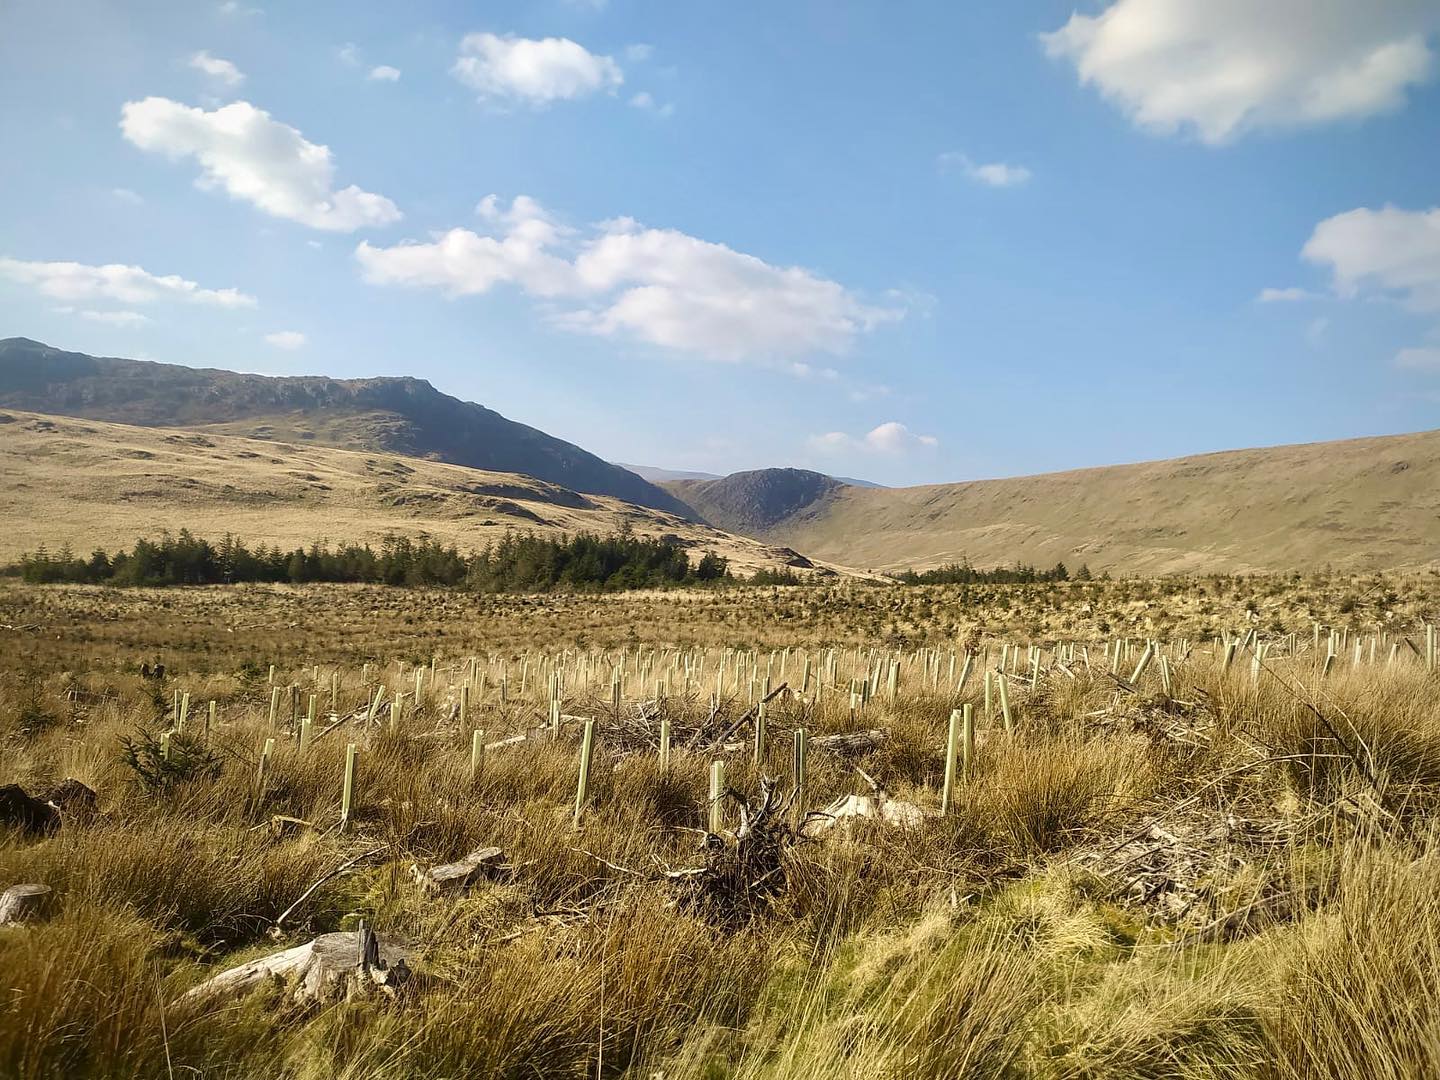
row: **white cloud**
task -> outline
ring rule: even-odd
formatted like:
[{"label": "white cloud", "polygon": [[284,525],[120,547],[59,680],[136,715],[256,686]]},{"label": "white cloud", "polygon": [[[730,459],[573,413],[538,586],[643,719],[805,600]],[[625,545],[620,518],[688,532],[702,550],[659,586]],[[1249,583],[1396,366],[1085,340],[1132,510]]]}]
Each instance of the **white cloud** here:
[{"label": "white cloud", "polygon": [[1318,224],[1301,252],[1306,260],[1330,267],[1336,291],[1342,296],[1353,297],[1368,291],[1397,298],[1415,310],[1440,310],[1440,207],[1424,211],[1411,211],[1388,206],[1379,210],[1360,208],[1336,215]]},{"label": "white cloud", "polygon": [[915,449],[933,449],[938,447],[938,439],[933,436],[912,433],[905,425],[897,421],[890,421],[881,424],[859,437],[836,431],[814,436],[808,441],[813,451],[823,454],[838,455],[861,453],[894,456],[899,456]]},{"label": "white cloud", "polygon": [[32,286],[43,295],[54,299],[70,301],[96,299],[108,299],[130,304],[152,303],[171,299],[231,308],[255,306],[255,299],[235,289],[204,289],[194,282],[175,275],[157,276],[140,267],[120,264],[90,265],[73,262],[39,262],[0,257],[0,277]]},{"label": "white cloud", "polygon": [[565,234],[536,201],[525,196],[516,196],[508,210],[502,209],[496,196],[488,196],[475,208],[478,215],[501,228],[502,237],[481,235],[465,228],[454,228],[427,243],[405,242],[385,249],[361,242],[355,253],[367,281],[377,284],[396,284],[437,288],[451,297],[484,293],[499,283],[517,284],[531,294],[548,297],[577,291],[575,273],[567,260],[549,251]]},{"label": "white cloud", "polygon": [[362,243],[355,252],[365,278],[373,283],[432,287],[454,296],[484,293],[499,284],[512,283],[533,295],[571,301],[555,320],[569,330],[603,336],[623,336],[661,347],[722,360],[777,360],[813,352],[843,353],[858,335],[903,316],[903,309],[870,306],[841,285],[802,268],[775,266],[755,257],[672,230],[645,228],[626,218],[600,224],[585,240],[559,225],[533,200],[521,196],[505,211],[491,195],[476,210],[501,235],[483,235],[456,227],[426,243],[408,242],[385,248]]},{"label": "white cloud", "polygon": [[1260,303],[1295,302],[1312,300],[1317,298],[1315,294],[1303,288],[1295,287],[1286,287],[1282,288],[1266,287],[1261,290],[1255,300]]},{"label": "white cloud", "polygon": [[131,189],[120,187],[111,189],[111,194],[117,201],[132,205],[141,205],[144,201],[143,197]]},{"label": "white cloud", "polygon": [[627,61],[638,63],[646,61],[652,57],[654,52],[654,47],[647,43],[634,43],[626,46],[624,54]]},{"label": "white cloud", "polygon": [[372,68],[367,76],[370,81],[378,81],[397,82],[401,77],[401,70],[389,65],[379,65]]},{"label": "white cloud", "polygon": [[212,56],[207,50],[202,50],[192,55],[188,62],[190,67],[199,71],[229,87],[236,87],[245,80],[245,76],[232,61]]},{"label": "white cloud", "polygon": [[1440,347],[1414,347],[1401,350],[1395,358],[1395,366],[1408,370],[1440,373]]},{"label": "white cloud", "polygon": [[988,163],[973,166],[969,171],[969,175],[975,180],[993,187],[1008,187],[1021,185],[1029,181],[1032,174],[1028,168],[1004,163]]},{"label": "white cloud", "polygon": [[243,5],[237,0],[224,0],[218,7],[219,13],[227,17],[246,16],[257,16],[263,14],[263,9]]},{"label": "white cloud", "polygon": [[951,151],[939,155],[938,162],[943,170],[957,169],[976,182],[998,188],[1018,186],[1025,184],[1033,177],[1031,170],[1023,166],[1000,162],[988,163],[976,163],[963,153]]},{"label": "white cloud", "polygon": [[1294,127],[1367,116],[1403,106],[1408,90],[1431,76],[1435,58],[1429,38],[1440,26],[1440,6],[1429,0],[1118,0],[1097,15],[1074,14],[1060,30],[1040,36],[1048,54],[1072,61],[1082,84],[1093,85],[1143,129],[1163,135],[1192,130],[1206,143],[1215,144],[1253,130]]},{"label": "white cloud", "polygon": [[339,191],[332,189],[335,169],[329,147],[308,142],[298,130],[271,118],[269,114],[242,100],[209,112],[160,97],[152,97],[124,104],[121,125],[125,138],[143,150],[162,153],[174,159],[194,157],[202,168],[201,187],[222,187],[231,197],[247,201],[269,214],[320,229],[340,231],[390,224],[403,216],[391,199],[350,186]]},{"label": "white cloud", "polygon": [[263,340],[268,344],[273,347],[285,350],[295,350],[304,346],[307,342],[307,336],[299,331],[285,330],[265,334]]},{"label": "white cloud", "polygon": [[611,57],[594,54],[572,40],[564,38],[529,39],[482,32],[465,35],[460,44],[460,53],[451,70],[455,77],[478,92],[482,98],[507,99],[542,106],[558,100],[573,100],[603,91],[612,91],[624,82],[623,70]]},{"label": "white cloud", "polygon": [[148,317],[138,312],[126,310],[110,311],[83,310],[79,313],[82,318],[90,321],[123,328],[136,328],[151,321]]},{"label": "white cloud", "polygon": [[629,101],[630,106],[646,111],[652,112],[663,117],[668,117],[674,114],[675,106],[671,103],[659,104],[648,91],[640,91],[631,97]]},{"label": "white cloud", "polygon": [[602,306],[575,315],[574,325],[601,335],[626,333],[648,343],[728,360],[820,352],[843,353],[857,335],[900,315],[898,311],[867,306],[841,285],[798,267],[778,267],[746,254],[672,230],[647,229],[625,220],[610,223],[576,258],[575,269],[587,290],[610,297]]},{"label": "white cloud", "polygon": [[358,66],[360,63],[360,49],[355,43],[351,42],[343,45],[336,49],[336,56],[340,61],[348,66]]}]

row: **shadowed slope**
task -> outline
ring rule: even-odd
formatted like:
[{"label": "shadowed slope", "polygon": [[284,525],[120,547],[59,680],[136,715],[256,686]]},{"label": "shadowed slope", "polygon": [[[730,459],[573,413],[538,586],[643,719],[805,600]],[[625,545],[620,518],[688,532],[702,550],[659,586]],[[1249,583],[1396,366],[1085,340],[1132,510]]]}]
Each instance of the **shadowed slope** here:
[{"label": "shadowed slope", "polygon": [[250,437],[307,441],[350,449],[392,452],[500,472],[520,473],[584,492],[604,495],[686,516],[689,509],[651,483],[572,444],[506,418],[488,408],[443,394],[424,380],[409,378],[334,379],[319,376],[273,377],[65,352],[22,337],[0,341],[0,406],[146,426],[192,427]]},{"label": "shadowed slope", "polygon": [[481,549],[511,529],[541,535],[585,531],[606,535],[627,527],[640,537],[676,536],[690,551],[692,563],[708,550],[724,555],[740,574],[798,565],[794,553],[726,533],[673,514],[508,473],[497,473],[395,455],[235,437],[187,429],[141,427],[0,409],[0,510],[8,526],[0,532],[0,563],[16,559],[22,552],[68,544],[83,557],[95,547],[128,548],[136,539],[185,528],[214,541],[230,531],[248,542],[295,547],[321,540],[378,544],[388,533],[416,537],[424,532],[465,551]]},{"label": "shadowed slope", "polygon": [[1283,570],[1328,566],[1357,570],[1422,567],[1440,561],[1440,433],[1434,432],[1226,452],[1170,460],[1005,479],[893,489],[800,485],[792,507],[744,474],[709,483],[668,485],[717,526],[797,548],[813,556],[875,569],[926,568],[966,558],[981,568],[1021,562],[1139,573]]}]

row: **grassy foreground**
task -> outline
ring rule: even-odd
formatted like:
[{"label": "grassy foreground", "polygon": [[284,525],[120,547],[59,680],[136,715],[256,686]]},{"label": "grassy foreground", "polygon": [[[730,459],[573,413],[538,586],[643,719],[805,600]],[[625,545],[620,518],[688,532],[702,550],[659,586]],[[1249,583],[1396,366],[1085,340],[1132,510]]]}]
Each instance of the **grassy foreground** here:
[{"label": "grassy foreground", "polygon": [[[1304,586],[1345,638],[1316,638],[1308,620],[1262,616],[1255,642],[1270,645],[1259,664],[1245,642],[1230,661],[1198,622],[1177,627],[1130,690],[1146,634],[1117,649],[1112,636],[983,634],[940,591],[906,595],[935,609],[904,643],[864,632],[883,593],[830,597],[828,615],[713,633],[717,609],[702,603],[623,629],[612,617],[647,601],[545,597],[511,609],[510,638],[488,648],[406,597],[357,619],[376,590],[295,594],[346,611],[347,628],[307,629],[274,619],[277,593],[169,592],[165,624],[158,595],[7,589],[0,703],[0,781],[36,790],[73,776],[99,793],[100,815],[41,838],[0,833],[0,885],[38,881],[55,889],[50,919],[0,931],[0,1075],[18,1077],[897,1077],[1425,1077],[1440,1071],[1440,676],[1426,671],[1414,591],[1376,606],[1361,589]],[[858,757],[811,749],[804,805],[883,790],[927,812],[913,829],[863,822],[785,846],[778,877],[740,901],[696,897],[664,872],[699,865],[711,761],[726,760],[730,786],[753,801],[763,774],[789,789],[793,730],[812,735],[877,729],[887,738]],[[217,970],[361,920],[413,948],[418,977],[398,995],[297,1007],[278,986],[204,1010],[175,1000]],[[171,753],[213,756],[213,764],[150,786],[124,760],[121,740],[171,730],[177,690],[192,701]],[[427,894],[409,873],[484,845],[503,847],[510,871],[457,897]],[[946,816],[938,814],[951,709],[975,705],[977,749]],[[758,763],[751,724],[717,751],[684,748],[692,732],[720,732],[763,695],[766,680],[801,690],[772,700]],[[578,721],[549,738],[549,694],[558,674],[563,714],[597,721],[588,800],[575,826]],[[1018,618],[1110,618],[1042,600],[1034,591],[994,592]],[[349,828],[338,829],[345,744],[360,750]],[[317,697],[316,736],[302,753],[291,723],[290,686],[303,711]],[[359,717],[379,686],[407,695],[394,721]],[[747,594],[771,613],[815,603],[804,589]],[[1257,620],[1223,607],[1200,615],[1237,642]],[[530,731],[527,741],[486,752],[478,777],[470,772],[473,728],[492,742]],[[274,921],[320,878],[360,855],[354,870],[325,881],[273,935]],[[662,718],[678,733],[668,770],[652,742]],[[264,739],[277,740],[263,791],[255,783]],[[134,670],[157,655],[171,668],[160,682]],[[1174,591],[1176,611],[1197,606],[1193,587]],[[1006,731],[997,688],[1004,678],[1013,729]],[[727,801],[724,832],[740,825]]]}]

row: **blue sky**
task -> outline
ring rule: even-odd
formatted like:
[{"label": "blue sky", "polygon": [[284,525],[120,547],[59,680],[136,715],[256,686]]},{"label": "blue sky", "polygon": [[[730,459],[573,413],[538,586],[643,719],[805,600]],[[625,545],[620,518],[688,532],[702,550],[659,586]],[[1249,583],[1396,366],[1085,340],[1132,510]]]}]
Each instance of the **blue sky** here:
[{"label": "blue sky", "polygon": [[377,4],[11,0],[0,14],[0,185],[0,331],[83,351],[280,374],[415,375],[616,460],[717,472],[790,463],[897,484],[960,480],[1437,426],[1440,372],[1440,2],[1424,0],[1124,0],[1100,3],[795,0],[726,4],[625,0]]}]

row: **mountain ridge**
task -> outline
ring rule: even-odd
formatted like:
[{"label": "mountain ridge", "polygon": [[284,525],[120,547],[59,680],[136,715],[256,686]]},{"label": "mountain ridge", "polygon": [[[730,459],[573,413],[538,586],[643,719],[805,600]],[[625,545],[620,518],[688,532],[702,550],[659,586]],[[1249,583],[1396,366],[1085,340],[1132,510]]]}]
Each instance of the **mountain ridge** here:
[{"label": "mountain ridge", "polygon": [[27,552],[67,545],[83,556],[95,548],[127,549],[138,539],[184,528],[213,541],[230,532],[247,541],[291,548],[321,542],[382,544],[387,536],[428,537],[475,552],[513,532],[550,536],[628,531],[645,538],[674,537],[694,560],[710,550],[727,558],[735,572],[786,571],[802,577],[848,576],[848,569],[815,563],[790,550],[724,532],[685,517],[511,473],[497,473],[436,461],[272,439],[260,440],[194,429],[130,425],[0,408],[0,506],[8,526],[0,532],[0,566]]},{"label": "mountain ridge", "polygon": [[277,438],[420,457],[497,472],[517,473],[591,494],[600,494],[690,518],[694,512],[661,488],[572,444],[482,406],[442,393],[426,380],[410,376],[339,379],[319,375],[271,376],[69,352],[26,338],[0,339],[0,407],[152,427],[183,427],[249,437]]},{"label": "mountain ridge", "polygon": [[813,557],[878,571],[928,568],[969,559],[975,566],[1081,564],[1122,573],[1265,572],[1327,565],[1360,571],[1440,565],[1440,430],[1208,453],[1158,461],[1093,467],[1022,477],[879,489],[811,484],[806,498],[793,499],[787,509],[749,496],[766,489],[763,475],[746,473],[744,490],[728,479],[666,484],[717,527],[802,550]]}]

